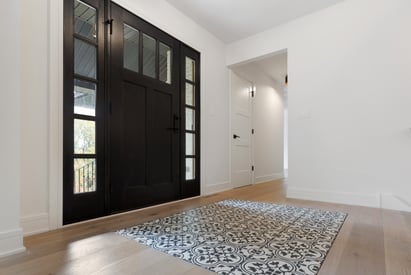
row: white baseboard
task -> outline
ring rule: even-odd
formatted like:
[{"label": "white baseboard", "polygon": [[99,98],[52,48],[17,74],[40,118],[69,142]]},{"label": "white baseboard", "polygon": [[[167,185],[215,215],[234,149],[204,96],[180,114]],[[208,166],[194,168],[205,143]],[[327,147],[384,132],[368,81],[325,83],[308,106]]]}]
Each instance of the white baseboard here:
[{"label": "white baseboard", "polygon": [[49,215],[46,213],[40,213],[42,214],[38,214],[29,216],[21,217],[20,220],[20,224],[23,231],[24,236],[26,236],[40,233],[49,231]]},{"label": "white baseboard", "polygon": [[284,177],[284,172],[280,172],[278,173],[274,173],[269,175],[259,176],[255,178],[255,184],[271,181],[281,179],[285,178]]},{"label": "white baseboard", "polygon": [[23,234],[22,229],[19,228],[14,230],[4,232],[0,232],[0,257],[3,257],[23,252],[25,251],[25,247],[23,245]]},{"label": "white baseboard", "polygon": [[411,212],[411,201],[405,199],[404,196],[399,196],[394,194],[388,193],[381,193],[380,199],[381,205],[380,203],[381,208],[395,210],[402,211]]},{"label": "white baseboard", "polygon": [[205,193],[201,194],[204,196],[209,195],[216,193],[225,191],[229,190],[233,188],[228,180],[227,182],[223,182],[207,186],[204,186],[203,192]]},{"label": "white baseboard", "polygon": [[373,207],[380,207],[380,200],[378,194],[366,194],[343,192],[336,192],[320,190],[312,189],[307,189],[291,187],[287,187],[286,194],[287,198],[301,199],[306,200],[319,201],[335,203],[354,205]]}]

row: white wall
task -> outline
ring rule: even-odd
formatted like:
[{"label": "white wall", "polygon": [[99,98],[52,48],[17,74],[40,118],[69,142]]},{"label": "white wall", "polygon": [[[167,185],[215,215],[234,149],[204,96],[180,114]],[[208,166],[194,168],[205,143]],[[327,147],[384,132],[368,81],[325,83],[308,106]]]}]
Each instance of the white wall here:
[{"label": "white wall", "polygon": [[[21,128],[22,133],[21,150],[21,224],[26,235],[57,227],[61,222],[56,211],[61,208],[61,204],[58,185],[62,183],[61,166],[62,160],[58,151],[62,148],[61,134],[56,132],[61,131],[62,121],[57,120],[60,116],[61,106],[57,106],[62,93],[61,86],[57,81],[61,80],[62,50],[56,48],[60,43],[62,28],[62,18],[54,13],[60,9],[54,0],[40,0],[36,1],[25,1],[21,8],[22,17],[21,24],[22,49],[21,80],[22,95]],[[226,184],[229,180],[228,111],[228,71],[225,65],[225,48],[224,44],[170,5],[164,0],[118,0],[116,2],[201,52],[201,134],[202,138],[201,151],[201,172],[202,194],[213,192],[218,186]],[[58,26],[60,34],[49,33]],[[48,194],[51,187],[56,194]],[[50,18],[49,9],[53,12]],[[60,6],[64,0],[59,0]]]},{"label": "white wall", "polygon": [[20,139],[21,135],[20,130],[20,71],[20,54],[18,49],[20,48],[20,39],[18,30],[20,25],[20,1],[12,1],[0,9],[0,16],[8,25],[14,27],[5,27],[2,31],[2,39],[0,51],[0,93],[1,97],[0,104],[0,127],[1,131],[0,138],[0,200],[1,204],[0,211],[0,256],[3,256],[20,252],[24,250],[22,239],[22,231],[19,225],[19,220],[20,198],[19,194],[20,184]]},{"label": "white wall", "polygon": [[409,166],[411,162],[411,38],[409,34],[411,2],[407,0],[347,0],[332,7],[229,45],[227,49],[227,64],[230,65],[288,48],[289,92],[289,174],[287,195],[291,197],[347,203],[406,210],[410,211],[411,173]]},{"label": "white wall", "polygon": [[265,182],[283,177],[284,163],[284,118],[283,113],[284,109],[283,102],[283,94],[278,84],[264,73],[255,63],[250,63],[232,68],[238,74],[254,84],[256,88],[256,94],[253,100],[253,127],[255,130],[253,145],[254,143],[254,164],[255,168],[254,179],[255,183]]},{"label": "white wall", "polygon": [[48,0],[38,0],[36,1],[23,1],[21,13],[21,27],[20,35],[22,47],[20,51],[22,63],[21,70],[21,163],[21,224],[26,235],[47,230],[48,226],[48,141],[48,28]]}]

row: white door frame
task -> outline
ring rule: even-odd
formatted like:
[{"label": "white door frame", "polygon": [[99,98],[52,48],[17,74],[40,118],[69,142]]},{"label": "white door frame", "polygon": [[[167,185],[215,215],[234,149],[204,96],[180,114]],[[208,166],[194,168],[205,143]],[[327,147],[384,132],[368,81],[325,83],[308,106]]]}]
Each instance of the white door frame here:
[{"label": "white door frame", "polygon": [[49,147],[48,179],[49,189],[49,230],[59,228],[63,226],[63,196],[62,192],[63,186],[63,127],[62,123],[63,119],[63,20],[64,16],[63,9],[63,0],[48,0],[49,14],[49,58],[48,62],[49,78],[48,90],[49,94],[49,141],[48,139]]}]

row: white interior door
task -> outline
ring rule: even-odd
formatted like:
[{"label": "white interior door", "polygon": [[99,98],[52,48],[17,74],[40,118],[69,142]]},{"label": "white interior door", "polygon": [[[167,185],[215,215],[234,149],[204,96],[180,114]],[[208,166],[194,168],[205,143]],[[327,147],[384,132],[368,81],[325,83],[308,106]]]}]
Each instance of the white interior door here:
[{"label": "white interior door", "polygon": [[230,72],[231,112],[231,179],[233,187],[239,187],[252,184],[252,179],[253,175],[252,168],[252,136],[251,132],[252,126],[252,99],[250,91],[252,83],[242,78],[234,72]]}]

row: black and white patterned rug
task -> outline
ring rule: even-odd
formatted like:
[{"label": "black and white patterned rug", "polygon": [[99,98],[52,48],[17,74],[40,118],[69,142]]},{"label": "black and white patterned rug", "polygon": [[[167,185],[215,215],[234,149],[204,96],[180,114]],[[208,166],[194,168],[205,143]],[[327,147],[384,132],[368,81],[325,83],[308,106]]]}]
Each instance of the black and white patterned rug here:
[{"label": "black and white patterned rug", "polygon": [[309,275],[317,273],[328,252],[346,217],[344,213],[268,203],[234,200],[226,200],[178,213],[168,217],[158,219],[118,231],[119,234],[143,244],[217,273],[234,275],[247,274],[282,274]]}]

